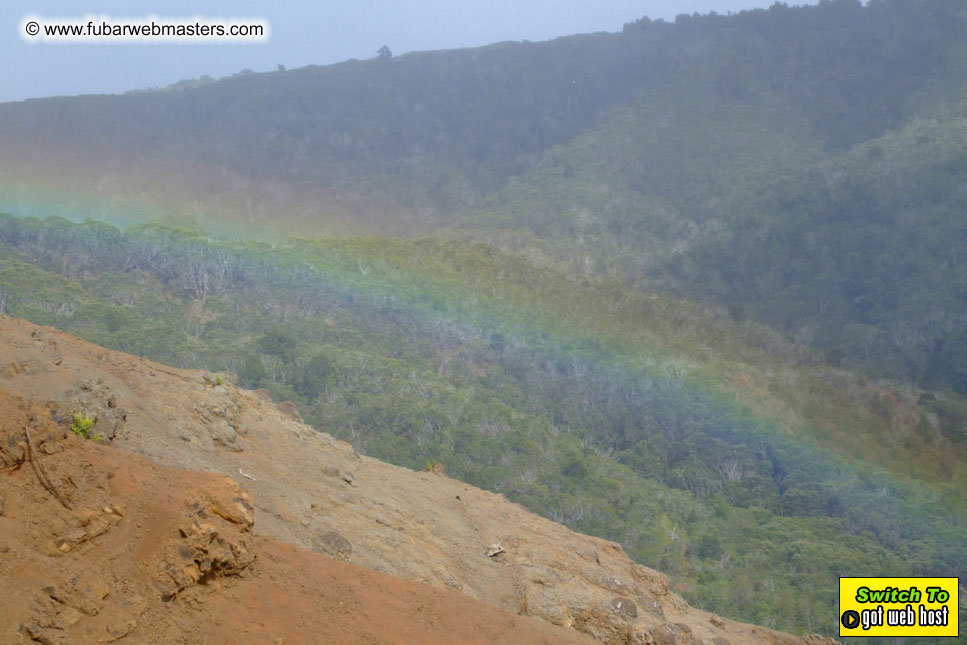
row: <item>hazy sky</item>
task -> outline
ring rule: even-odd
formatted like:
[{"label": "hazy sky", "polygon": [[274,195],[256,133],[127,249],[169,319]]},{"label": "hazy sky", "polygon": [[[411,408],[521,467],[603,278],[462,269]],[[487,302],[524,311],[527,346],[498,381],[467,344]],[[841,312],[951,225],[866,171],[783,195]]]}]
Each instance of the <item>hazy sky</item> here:
[{"label": "hazy sky", "polygon": [[[506,40],[544,40],[564,35],[600,31],[619,31],[624,23],[645,16],[670,20],[680,13],[732,12],[773,4],[771,0],[344,0],[337,2],[322,0],[153,0],[2,0],[0,11],[0,102],[40,96],[122,92],[131,89],[157,87],[207,74],[218,78],[249,68],[258,71],[274,70],[279,63],[291,68],[373,57],[384,43],[396,54],[417,50],[468,47]],[[22,17],[32,14],[48,17],[79,17],[89,14],[104,14],[116,17],[141,17],[152,14],[164,17],[214,16],[219,17],[261,16],[271,24],[271,40],[261,44],[61,44],[24,42],[19,29]],[[792,0],[788,4],[814,4],[816,0]]]}]

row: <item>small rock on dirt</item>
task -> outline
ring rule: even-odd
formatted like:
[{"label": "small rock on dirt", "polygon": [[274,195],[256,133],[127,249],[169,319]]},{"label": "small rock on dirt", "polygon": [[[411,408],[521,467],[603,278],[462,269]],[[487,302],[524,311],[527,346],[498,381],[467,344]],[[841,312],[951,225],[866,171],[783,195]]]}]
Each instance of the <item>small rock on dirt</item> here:
[{"label": "small rock on dirt", "polygon": [[485,552],[485,555],[492,558],[504,553],[507,551],[498,543],[489,546]]},{"label": "small rock on dirt", "polygon": [[312,540],[316,547],[315,551],[337,558],[348,560],[348,556],[352,554],[352,545],[348,539],[336,531],[332,530],[317,530]]}]

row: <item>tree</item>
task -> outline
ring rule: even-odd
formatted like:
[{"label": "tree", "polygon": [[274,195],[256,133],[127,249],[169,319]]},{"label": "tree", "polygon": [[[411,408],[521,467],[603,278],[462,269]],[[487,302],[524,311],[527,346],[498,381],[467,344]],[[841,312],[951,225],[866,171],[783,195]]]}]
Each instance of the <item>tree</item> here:
[{"label": "tree", "polygon": [[277,330],[270,330],[263,335],[258,342],[259,349],[266,354],[277,356],[287,363],[293,362],[295,357],[296,341],[289,333]]},{"label": "tree", "polygon": [[377,52],[378,56],[380,60],[388,60],[392,58],[392,53],[388,46],[384,44]]},{"label": "tree", "polygon": [[319,353],[312,357],[305,366],[299,379],[295,384],[295,388],[298,393],[310,400],[314,399],[320,393],[324,391],[338,377],[338,369],[333,351],[329,350]]}]

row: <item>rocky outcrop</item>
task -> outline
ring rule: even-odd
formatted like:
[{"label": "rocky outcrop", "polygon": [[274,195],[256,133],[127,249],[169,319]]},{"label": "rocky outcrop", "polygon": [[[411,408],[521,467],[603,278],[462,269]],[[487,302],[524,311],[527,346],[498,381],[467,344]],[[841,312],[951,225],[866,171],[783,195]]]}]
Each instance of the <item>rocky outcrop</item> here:
[{"label": "rocky outcrop", "polygon": [[[112,444],[165,465],[228,475],[252,498],[257,518],[254,532],[380,572],[462,593],[503,609],[587,634],[603,643],[691,644],[827,642],[819,637],[798,637],[732,621],[695,609],[670,590],[666,576],[631,561],[618,544],[574,532],[536,515],[496,494],[480,490],[436,472],[413,472],[357,454],[350,445],[314,430],[258,393],[237,388],[231,376],[175,369],[101,348],[58,332],[4,317],[0,318],[0,389],[44,400],[59,419],[80,411],[124,410],[123,419],[112,431]],[[213,558],[192,546],[207,529],[200,523],[185,536],[197,568],[185,572],[181,582],[206,575],[198,559]],[[239,561],[217,566],[245,569]]]},{"label": "rocky outcrop", "polygon": [[36,643],[63,645],[112,642],[207,645],[212,644],[317,643],[363,644],[409,642],[448,645],[459,632],[460,641],[485,645],[496,642],[593,644],[592,638],[507,612],[461,595],[376,573],[253,534],[254,511],[251,499],[231,478],[168,468],[98,442],[78,438],[52,419],[49,412],[0,391],[0,446],[14,446],[0,469],[0,586],[0,644]]}]

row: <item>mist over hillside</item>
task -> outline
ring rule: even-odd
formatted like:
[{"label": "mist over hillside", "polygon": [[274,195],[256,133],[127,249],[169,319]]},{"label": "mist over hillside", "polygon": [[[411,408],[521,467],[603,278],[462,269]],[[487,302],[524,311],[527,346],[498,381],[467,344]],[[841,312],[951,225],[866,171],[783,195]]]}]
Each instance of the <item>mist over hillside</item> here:
[{"label": "mist over hillside", "polygon": [[921,2],[837,0],[799,9],[780,5],[730,16],[681,16],[674,24],[644,20],[628,23],[622,33],[574,36],[543,43],[504,43],[478,49],[432,52],[175,86],[163,91],[29,101],[0,106],[0,167],[4,171],[2,208],[21,214],[56,213],[121,221],[174,216],[261,234],[438,234],[486,241],[583,274],[609,276],[639,290],[659,290],[719,302],[740,316],[751,315],[826,351],[826,361],[932,387],[967,391],[962,226],[965,162],[964,6],[953,0]]},{"label": "mist over hillside", "polygon": [[182,367],[235,371],[243,384],[295,402],[308,422],[380,458],[413,468],[444,461],[450,474],[507,496],[571,528],[619,541],[633,558],[669,573],[692,603],[728,615],[789,630],[815,630],[839,575],[954,575],[967,561],[963,529],[967,434],[967,78],[967,5],[957,0],[824,0],[815,6],[629,22],[621,33],[576,35],[541,43],[508,43],[178,84],[163,90],[0,104],[0,208],[15,216],[0,216],[0,312],[61,328],[100,344]]}]

